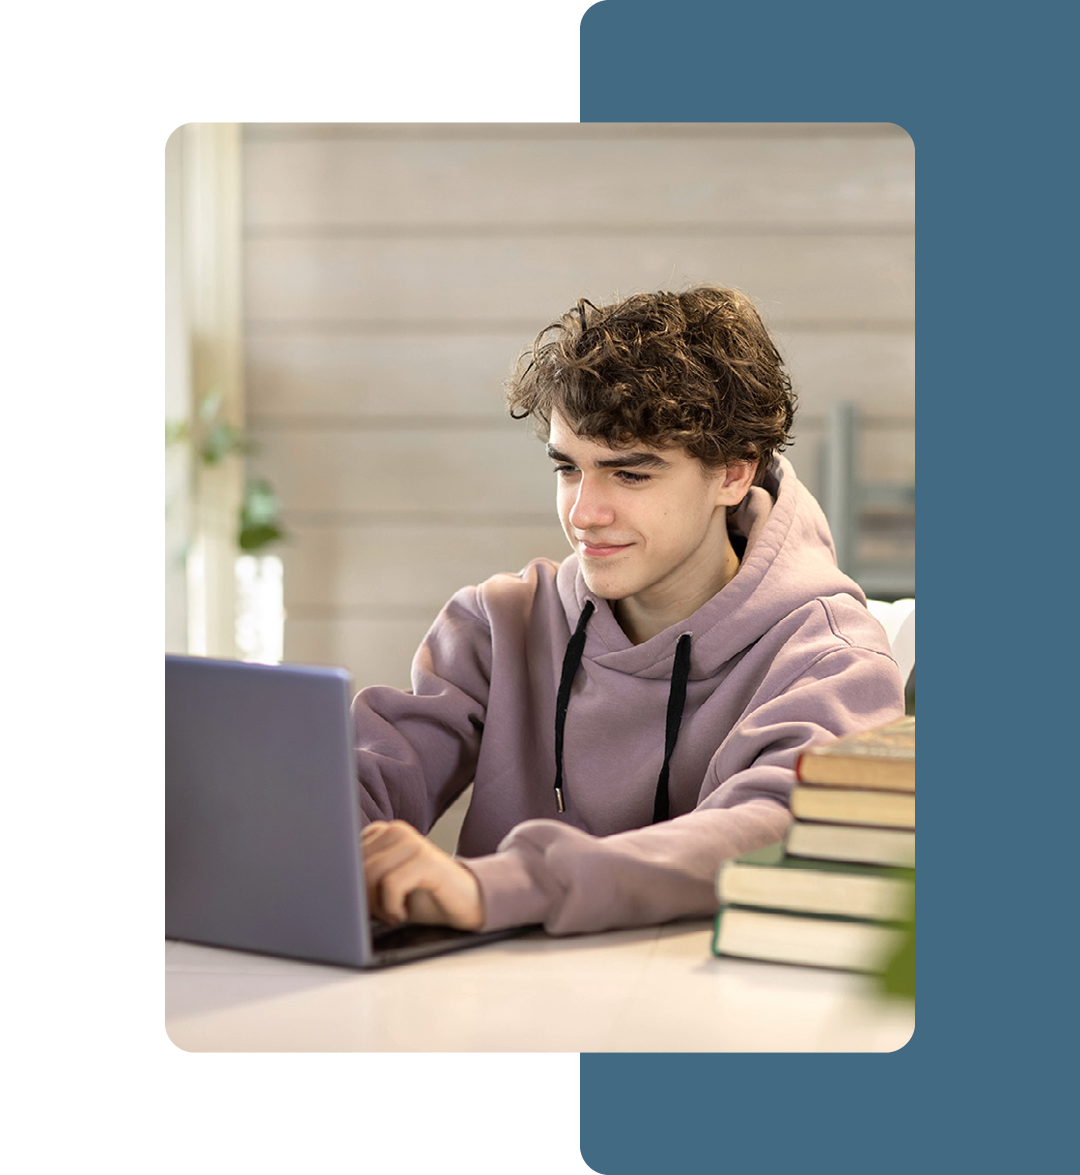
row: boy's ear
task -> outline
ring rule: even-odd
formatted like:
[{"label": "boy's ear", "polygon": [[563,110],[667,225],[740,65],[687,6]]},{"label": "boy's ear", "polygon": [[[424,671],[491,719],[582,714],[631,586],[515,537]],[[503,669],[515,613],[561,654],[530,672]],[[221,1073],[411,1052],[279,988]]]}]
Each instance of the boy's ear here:
[{"label": "boy's ear", "polygon": [[717,505],[734,506],[742,502],[752,484],[758,465],[758,459],[750,461],[735,462],[723,468],[720,472],[717,484]]}]

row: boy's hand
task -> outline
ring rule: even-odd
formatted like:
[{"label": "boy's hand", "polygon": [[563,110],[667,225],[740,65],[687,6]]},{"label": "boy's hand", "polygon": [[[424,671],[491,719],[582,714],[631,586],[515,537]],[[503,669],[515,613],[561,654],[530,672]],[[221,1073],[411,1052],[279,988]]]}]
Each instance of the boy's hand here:
[{"label": "boy's hand", "polygon": [[471,872],[405,822],[397,820],[392,822],[376,821],[366,826],[361,834],[369,910],[372,915],[390,924],[407,921],[451,926],[465,930],[477,930],[483,923],[483,908],[478,882]]}]

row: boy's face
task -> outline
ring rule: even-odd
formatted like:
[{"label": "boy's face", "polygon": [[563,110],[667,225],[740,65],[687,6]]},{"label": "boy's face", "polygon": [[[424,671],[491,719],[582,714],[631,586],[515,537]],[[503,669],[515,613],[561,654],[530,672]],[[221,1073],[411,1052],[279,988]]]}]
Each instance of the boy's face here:
[{"label": "boy's face", "polygon": [[753,474],[753,466],[736,465],[711,474],[681,447],[659,450],[640,445],[618,450],[577,436],[562,417],[553,414],[547,451],[554,463],[558,486],[557,499],[560,522],[578,558],[588,588],[603,599],[631,601],[639,606],[685,618],[718,589],[731,554],[726,523],[726,507],[742,500]]}]

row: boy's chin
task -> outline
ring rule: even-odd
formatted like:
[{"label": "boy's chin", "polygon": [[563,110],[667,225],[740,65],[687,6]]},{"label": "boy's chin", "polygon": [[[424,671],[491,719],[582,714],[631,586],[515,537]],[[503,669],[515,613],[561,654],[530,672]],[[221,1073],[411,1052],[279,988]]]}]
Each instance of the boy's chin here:
[{"label": "boy's chin", "polygon": [[587,588],[595,595],[612,603],[624,599],[633,593],[628,589],[613,583],[604,577],[589,573],[588,569],[582,568],[582,574]]}]

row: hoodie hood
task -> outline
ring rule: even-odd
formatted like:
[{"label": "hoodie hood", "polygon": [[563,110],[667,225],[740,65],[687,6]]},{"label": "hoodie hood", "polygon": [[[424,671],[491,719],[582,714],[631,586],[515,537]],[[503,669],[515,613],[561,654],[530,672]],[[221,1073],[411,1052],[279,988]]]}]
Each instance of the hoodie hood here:
[{"label": "hoodie hood", "polygon": [[798,609],[818,598],[846,594],[863,605],[866,598],[860,587],[837,567],[833,543],[822,509],[800,482],[785,457],[773,459],[763,486],[754,486],[728,520],[729,530],[747,541],[738,572],[730,582],[691,616],[636,646],[620,628],[609,603],[588,590],[576,555],[569,556],[557,570],[557,589],[571,632],[588,600],[596,609],[589,622],[584,657],[607,669],[643,678],[669,678],[676,645],[683,633],[693,636],[689,675],[691,681],[707,679]]}]

